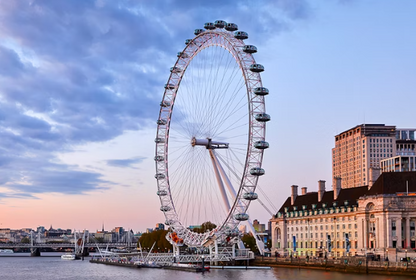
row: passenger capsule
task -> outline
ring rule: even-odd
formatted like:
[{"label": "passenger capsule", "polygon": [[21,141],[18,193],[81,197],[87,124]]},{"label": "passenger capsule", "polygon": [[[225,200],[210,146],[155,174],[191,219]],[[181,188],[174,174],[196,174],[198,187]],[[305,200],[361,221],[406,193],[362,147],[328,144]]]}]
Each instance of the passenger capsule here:
[{"label": "passenger capsule", "polygon": [[183,70],[178,67],[171,67],[170,70],[170,72],[175,73],[179,73]]},{"label": "passenger capsule", "polygon": [[226,30],[229,31],[234,31],[238,30],[238,28],[237,24],[231,23],[227,23],[225,27]]},{"label": "passenger capsule", "polygon": [[257,141],[254,143],[254,147],[258,149],[265,149],[269,148],[269,143],[265,141]]},{"label": "passenger capsule", "polygon": [[269,94],[269,90],[267,88],[263,87],[256,87],[256,89],[255,87],[253,91],[254,93],[254,94],[262,96],[264,96]]},{"label": "passenger capsule", "polygon": [[159,162],[164,160],[164,157],[159,155],[157,156],[155,156],[154,159],[155,161]]},{"label": "passenger capsule", "polygon": [[175,88],[175,85],[171,84],[165,84],[164,88],[166,89],[170,89],[170,90]]},{"label": "passenger capsule", "polygon": [[187,45],[193,40],[191,39],[186,39],[185,42],[186,46]]},{"label": "passenger capsule", "polygon": [[177,57],[181,58],[185,58],[189,57],[188,54],[187,54],[183,52],[178,52],[177,55]]},{"label": "passenger capsule", "polygon": [[260,64],[253,64],[251,65],[250,66],[250,71],[255,72],[257,73],[265,71],[264,70],[264,66]]},{"label": "passenger capsule", "polygon": [[258,197],[257,193],[251,192],[246,192],[248,193],[244,193],[243,196],[244,199],[252,201],[252,200],[256,200]]},{"label": "passenger capsule", "polygon": [[164,119],[159,119],[158,121],[157,119],[157,124],[160,125],[166,125],[167,121]]},{"label": "passenger capsule", "polygon": [[220,28],[224,28],[225,25],[226,27],[227,23],[225,21],[221,20],[216,20],[214,24],[216,26],[214,27]]},{"label": "passenger capsule", "polygon": [[234,33],[234,37],[237,39],[242,39],[240,40],[248,39],[248,34],[246,32],[242,31],[237,31]]},{"label": "passenger capsule", "polygon": [[170,225],[174,224],[174,221],[172,220],[166,220],[165,223],[166,225]]},{"label": "passenger capsule", "polygon": [[204,28],[208,30],[212,30],[216,28],[214,24],[215,23],[209,22],[208,22],[204,24]]},{"label": "passenger capsule", "polygon": [[157,195],[160,196],[166,196],[167,195],[167,191],[165,190],[159,190],[158,192],[157,190]]},{"label": "passenger capsule", "polygon": [[260,122],[266,122],[270,121],[271,118],[269,117],[271,116],[265,113],[259,113],[261,114],[256,114],[255,117],[256,120]]},{"label": "passenger capsule", "polygon": [[166,178],[165,177],[165,175],[161,173],[157,173],[156,175],[155,173],[155,178],[159,180],[162,179]]},{"label": "passenger capsule", "polygon": [[163,143],[166,141],[162,138],[155,138],[154,142],[155,140],[155,143]]},{"label": "passenger capsule", "polygon": [[243,47],[243,51],[246,53],[251,53],[249,54],[255,53],[257,52],[257,48],[253,45],[246,45]]},{"label": "passenger capsule", "polygon": [[172,104],[168,101],[162,101],[160,104],[161,107],[170,107],[171,105]]},{"label": "passenger capsule", "polygon": [[239,221],[245,221],[249,219],[249,215],[245,213],[240,213],[235,215],[235,219]]},{"label": "passenger capsule", "polygon": [[194,34],[197,35],[198,35],[204,32],[204,30],[202,29],[195,29]]},{"label": "passenger capsule", "polygon": [[250,174],[253,175],[257,176],[261,176],[265,174],[265,170],[259,167],[255,167],[250,169]]},{"label": "passenger capsule", "polygon": [[171,210],[171,207],[167,206],[161,206],[160,209],[162,212],[166,212]]}]

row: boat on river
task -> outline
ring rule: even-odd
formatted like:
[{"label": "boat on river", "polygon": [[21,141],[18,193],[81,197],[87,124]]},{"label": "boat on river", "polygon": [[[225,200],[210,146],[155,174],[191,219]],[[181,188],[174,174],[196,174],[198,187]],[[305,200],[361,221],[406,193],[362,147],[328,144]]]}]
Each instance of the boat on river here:
[{"label": "boat on river", "polygon": [[13,250],[9,249],[0,249],[0,254],[12,254],[15,252]]},{"label": "boat on river", "polygon": [[76,255],[74,254],[69,253],[61,255],[61,259],[66,260],[74,260],[76,259]]}]

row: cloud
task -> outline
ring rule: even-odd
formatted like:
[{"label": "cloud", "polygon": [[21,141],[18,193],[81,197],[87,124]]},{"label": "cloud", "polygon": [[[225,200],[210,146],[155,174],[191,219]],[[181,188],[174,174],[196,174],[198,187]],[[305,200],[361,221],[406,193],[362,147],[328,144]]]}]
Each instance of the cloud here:
[{"label": "cloud", "polygon": [[120,167],[132,167],[133,164],[137,164],[142,162],[147,158],[141,157],[134,157],[136,158],[126,159],[117,159],[107,160],[106,163],[111,166]]},{"label": "cloud", "polygon": [[[293,21],[307,19],[312,13],[306,0],[256,1],[189,1],[76,0],[70,1],[40,0],[0,1],[0,185],[18,193],[24,193],[30,198],[32,194],[47,193],[83,194],[108,187],[112,184],[101,179],[102,173],[79,171],[78,167],[59,163],[56,154],[70,151],[78,145],[111,140],[127,131],[144,129],[157,118],[159,103],[169,72],[169,68],[176,60],[176,52],[184,47],[184,40],[193,36],[193,29],[202,27],[204,22],[219,19],[237,23],[253,37],[264,40],[290,29]],[[129,159],[115,159],[106,161],[108,165],[119,167],[130,167],[143,161],[141,157]]]},{"label": "cloud", "polygon": [[27,199],[38,199],[38,198],[30,194],[24,193],[0,193],[0,202],[2,199],[9,198]]}]

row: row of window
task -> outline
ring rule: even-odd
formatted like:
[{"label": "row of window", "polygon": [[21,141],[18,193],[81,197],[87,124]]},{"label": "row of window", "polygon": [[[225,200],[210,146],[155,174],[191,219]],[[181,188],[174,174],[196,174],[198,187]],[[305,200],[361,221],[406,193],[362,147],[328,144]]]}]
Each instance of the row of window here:
[{"label": "row of window", "polygon": [[[317,219],[312,219],[306,220],[300,219],[292,220],[288,221],[288,224],[302,224],[319,223],[325,223],[325,222],[329,223],[329,222],[333,223],[335,219],[331,218],[315,218]],[[336,221],[344,221],[348,220],[349,221],[353,220],[357,220],[356,216],[349,216],[345,217],[338,217],[337,216]]]},{"label": "row of window", "polygon": [[[300,227],[300,229],[297,227],[288,227],[288,231],[299,231],[308,230],[307,226],[306,228]],[[319,226],[321,227],[315,226],[316,227],[310,226],[309,229],[310,231],[316,230],[314,231],[323,230],[324,230],[324,226],[322,225]],[[345,224],[339,225],[341,224],[337,224],[336,227],[337,230],[341,229],[339,228],[346,229],[347,225]],[[348,224],[348,229],[350,229],[352,228],[352,224]],[[325,225],[325,230],[329,230],[329,226],[327,225]],[[332,230],[334,229],[334,225],[330,225],[330,228]],[[357,224],[354,224],[354,228],[356,229],[357,228]]]},{"label": "row of window", "polygon": [[378,142],[383,143],[381,142],[385,143],[387,142],[388,144],[389,142],[392,143],[392,139],[391,138],[389,139],[384,138],[382,139],[371,139],[370,137],[370,144],[371,142],[376,143],[380,143]]},{"label": "row of window", "polygon": [[[326,244],[326,242],[320,241],[321,242],[316,241],[314,242],[296,242],[296,247],[301,249],[306,248],[324,249]],[[331,244],[331,248],[337,248],[335,249],[345,248],[345,241],[332,241]],[[357,241],[352,241],[354,242],[350,242],[351,249],[352,248],[357,249],[358,244]],[[288,242],[288,248],[293,248],[293,242]],[[280,243],[278,247],[280,248]]]}]

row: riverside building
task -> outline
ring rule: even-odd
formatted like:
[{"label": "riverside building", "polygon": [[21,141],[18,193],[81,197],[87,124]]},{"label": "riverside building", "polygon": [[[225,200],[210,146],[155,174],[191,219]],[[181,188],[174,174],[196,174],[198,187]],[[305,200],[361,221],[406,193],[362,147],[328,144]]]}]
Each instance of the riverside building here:
[{"label": "riverside building", "polygon": [[291,186],[291,195],[283,204],[276,215],[270,220],[272,231],[272,250],[282,255],[317,256],[339,257],[349,255],[362,255],[371,253],[380,257],[391,256],[400,252],[415,257],[416,239],[415,231],[416,217],[416,152],[415,129],[398,129],[394,126],[386,126],[382,124],[362,124],[335,136],[335,146],[332,150],[333,170],[333,182],[331,190],[326,190],[325,181],[319,181],[317,192],[308,192],[306,187],[301,188],[301,194],[298,194],[298,185]]},{"label": "riverside building", "polygon": [[[415,129],[398,129],[394,126],[387,126],[383,124],[362,124],[341,133],[335,136],[335,146],[332,150],[332,170],[333,180],[332,184],[334,185],[337,177],[342,177],[342,184],[341,188],[349,188],[373,184],[384,170],[391,170],[393,164],[397,164],[392,161],[383,161],[386,159],[398,156],[415,156]],[[404,158],[403,161],[410,160],[409,164],[413,163],[412,168],[408,167],[407,171],[416,171],[414,157],[412,158]],[[397,161],[401,161],[400,157]]]},{"label": "riverside building", "polygon": [[293,186],[291,195],[280,208],[276,216],[271,219],[272,227],[272,250],[282,255],[302,256],[333,257],[364,255],[370,253],[381,258],[388,256],[392,258],[399,252],[405,252],[410,257],[416,257],[415,249],[416,198],[416,172],[383,173],[373,185],[341,189],[341,179],[337,178],[336,183],[332,190],[326,191],[325,181],[319,181],[318,192],[308,192],[306,187],[302,188],[301,194],[298,194],[298,186]]}]

